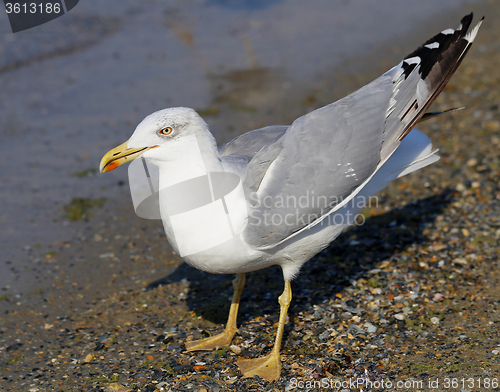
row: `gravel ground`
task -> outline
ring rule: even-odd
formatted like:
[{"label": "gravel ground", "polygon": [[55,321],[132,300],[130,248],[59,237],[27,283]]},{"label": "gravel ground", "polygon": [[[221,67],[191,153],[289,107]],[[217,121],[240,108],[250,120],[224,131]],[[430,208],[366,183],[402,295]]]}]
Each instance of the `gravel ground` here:
[{"label": "gravel ground", "polygon": [[[441,161],[395,182],[364,212],[365,224],[350,228],[326,250],[309,262],[292,285],[293,297],[282,350],[283,367],[281,380],[272,384],[256,378],[243,379],[235,364],[237,356],[255,357],[271,348],[278,318],[277,296],[282,292],[282,273],[277,267],[248,274],[239,315],[240,332],[229,347],[206,353],[186,353],[183,342],[219,331],[225,322],[232,292],[231,277],[210,275],[185,266],[167,245],[159,221],[138,221],[130,206],[92,207],[92,217],[74,224],[81,233],[72,241],[32,250],[35,268],[53,276],[50,285],[28,294],[29,298],[0,295],[0,385],[8,391],[188,391],[238,391],[327,390],[326,386],[360,377],[375,383],[406,382],[404,390],[498,390],[500,351],[500,297],[497,287],[500,270],[498,244],[500,237],[500,97],[499,90],[500,48],[498,43],[500,7],[493,4],[476,42],[462,66],[434,105],[441,109],[466,105],[468,109],[428,121],[420,126],[440,149]],[[326,92],[304,97],[304,105],[329,102]],[[103,283],[96,287],[95,276],[83,273],[90,265]],[[375,75],[362,75],[364,83]]]}]

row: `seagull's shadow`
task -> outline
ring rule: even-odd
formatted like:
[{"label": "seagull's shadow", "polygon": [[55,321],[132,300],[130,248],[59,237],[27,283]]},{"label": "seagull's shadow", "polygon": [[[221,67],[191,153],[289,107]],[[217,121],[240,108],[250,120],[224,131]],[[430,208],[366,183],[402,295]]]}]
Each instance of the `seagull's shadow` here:
[{"label": "seagull's shadow", "polygon": [[[363,225],[353,226],[343,233],[325,250],[304,265],[298,278],[292,282],[293,299],[289,312],[293,314],[309,310],[315,304],[319,304],[330,299],[349,285],[351,280],[358,278],[384,261],[395,257],[412,245],[430,242],[423,232],[452,201],[453,191],[446,189],[439,194],[413,202],[401,208],[395,208],[388,212],[366,218]],[[206,320],[218,324],[224,324],[227,319],[232,291],[232,280],[234,276],[209,274],[195,269],[184,263],[170,275],[151,283],[149,288],[186,279],[191,283],[186,301],[189,309]],[[240,324],[256,316],[269,315],[267,319],[273,321],[278,319],[279,307],[277,300],[283,289],[283,278],[280,266],[276,266],[247,274],[246,286],[242,295],[238,320]]]}]

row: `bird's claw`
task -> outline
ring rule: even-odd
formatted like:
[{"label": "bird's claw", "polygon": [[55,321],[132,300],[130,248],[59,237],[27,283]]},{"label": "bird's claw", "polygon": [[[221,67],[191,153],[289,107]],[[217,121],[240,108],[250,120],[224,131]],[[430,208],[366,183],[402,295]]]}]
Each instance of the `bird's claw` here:
[{"label": "bird's claw", "polygon": [[217,335],[197,340],[191,341],[185,343],[186,349],[188,351],[209,351],[220,348],[220,347],[229,346],[234,336],[235,332],[224,330],[223,332]]},{"label": "bird's claw", "polygon": [[281,371],[281,363],[280,354],[273,351],[266,356],[258,358],[253,359],[249,359],[239,358],[237,362],[238,367],[245,377],[252,377],[256,375],[268,381],[274,381],[279,379]]}]

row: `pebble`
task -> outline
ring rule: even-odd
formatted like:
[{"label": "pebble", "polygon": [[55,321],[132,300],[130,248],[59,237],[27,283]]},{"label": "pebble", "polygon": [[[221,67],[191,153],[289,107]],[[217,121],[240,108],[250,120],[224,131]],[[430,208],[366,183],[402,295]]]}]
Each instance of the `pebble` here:
[{"label": "pebble", "polygon": [[445,296],[444,295],[440,293],[436,293],[433,298],[434,303],[435,302],[439,302],[445,299]]},{"label": "pebble", "polygon": [[472,158],[468,160],[466,164],[467,166],[472,167],[477,166],[478,162],[477,159],[473,158]]},{"label": "pebble", "polygon": [[440,321],[438,317],[432,317],[430,320],[432,323],[436,325],[440,323]]},{"label": "pebble", "polygon": [[462,265],[464,266],[468,264],[468,262],[463,258],[457,258],[453,260],[453,264],[457,264]]},{"label": "pebble", "polygon": [[325,331],[319,335],[319,339],[321,340],[325,340],[330,336],[330,332],[329,331]]},{"label": "pebble", "polygon": [[365,323],[364,325],[368,333],[376,333],[378,329],[376,326],[370,323]]},{"label": "pebble", "polygon": [[447,245],[442,243],[435,243],[432,245],[432,249],[436,252],[439,252],[446,249],[447,247]]},{"label": "pebble", "polygon": [[236,354],[241,354],[241,350],[242,351],[240,347],[236,345],[231,345],[230,348],[231,351]]},{"label": "pebble", "polygon": [[94,358],[95,357],[91,354],[87,354],[87,355],[84,360],[85,363],[87,363],[91,362]]},{"label": "pebble", "polygon": [[404,320],[405,318],[404,314],[398,313],[400,314],[396,314],[394,317],[399,320]]},{"label": "pebble", "polygon": [[394,298],[395,303],[400,303],[404,301],[405,297],[403,295],[399,295]]}]

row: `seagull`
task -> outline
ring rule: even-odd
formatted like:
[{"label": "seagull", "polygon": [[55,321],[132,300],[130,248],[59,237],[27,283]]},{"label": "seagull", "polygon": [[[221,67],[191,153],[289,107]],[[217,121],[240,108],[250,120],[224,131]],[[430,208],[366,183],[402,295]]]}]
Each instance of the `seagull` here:
[{"label": "seagull", "polygon": [[342,230],[352,224],[369,199],[395,179],[433,163],[439,159],[428,137],[413,127],[420,121],[436,114],[426,112],[461,63],[476,36],[483,19],[469,31],[473,17],[472,13],[464,16],[458,29],[447,29],[434,36],[383,75],[348,96],[296,119],[290,126],[270,126],[248,132],[218,147],[204,120],[192,109],[181,107],[163,109],[147,116],[136,128],[129,140],[105,154],[100,163],[100,173],[108,172],[125,163],[140,157],[144,163],[155,165],[158,171],[158,208],[167,238],[175,251],[191,266],[210,273],[236,274],[233,284],[234,292],[227,323],[223,332],[214,336],[185,343],[187,351],[210,350],[229,345],[237,331],[237,313],[246,273],[275,265],[281,266],[284,279],[284,291],[279,297],[280,314],[274,346],[268,355],[251,359],[239,358],[237,364],[244,377],[258,376],[269,381],[279,380],[281,369],[280,351],[287,313],[292,297],[291,282],[305,262],[324,249],[341,234]]}]

